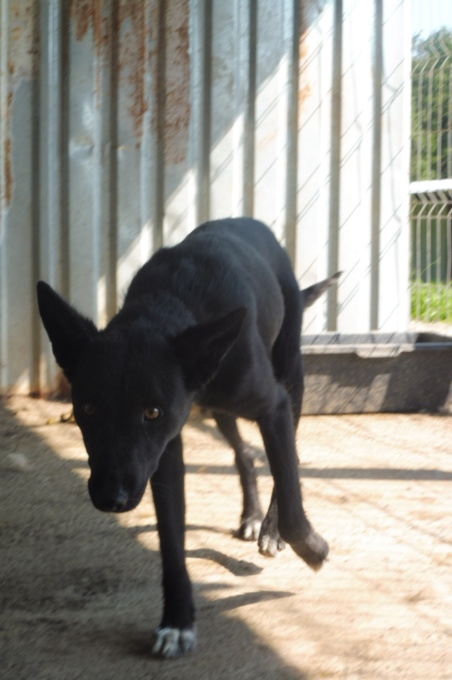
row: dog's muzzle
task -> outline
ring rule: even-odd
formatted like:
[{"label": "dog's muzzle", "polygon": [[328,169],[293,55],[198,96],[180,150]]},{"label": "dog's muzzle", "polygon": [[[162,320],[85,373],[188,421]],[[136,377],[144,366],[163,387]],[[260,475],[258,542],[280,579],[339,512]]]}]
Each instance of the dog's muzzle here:
[{"label": "dog's muzzle", "polygon": [[114,490],[109,490],[96,487],[91,477],[88,484],[89,495],[96,509],[105,512],[111,512],[118,513],[127,511],[135,507],[137,503],[132,500],[128,492],[121,486]]}]

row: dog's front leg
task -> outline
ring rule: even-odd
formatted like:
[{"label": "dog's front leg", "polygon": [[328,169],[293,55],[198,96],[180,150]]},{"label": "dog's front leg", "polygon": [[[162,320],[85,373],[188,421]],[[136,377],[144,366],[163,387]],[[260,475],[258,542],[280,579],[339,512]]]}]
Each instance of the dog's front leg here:
[{"label": "dog's front leg", "polygon": [[182,438],[179,436],[169,443],[160,460],[158,469],[151,478],[151,485],[156,512],[162,561],[164,605],[163,615],[161,623],[155,631],[152,649],[154,655],[167,658],[180,656],[192,650],[196,643],[196,634],[194,620],[194,608],[190,581],[185,564],[184,537],[185,529],[184,465],[182,455]]},{"label": "dog's front leg", "polygon": [[[279,387],[277,397],[272,406],[258,421],[275,484],[274,495],[276,502],[271,504],[276,514],[277,518],[279,533],[282,539],[291,545],[292,549],[313,569],[319,569],[328,553],[328,545],[320,535],[315,532],[304,513],[298,471],[298,461],[295,443],[295,436],[289,397],[283,388]],[[265,527],[267,517],[263,523]]]}]

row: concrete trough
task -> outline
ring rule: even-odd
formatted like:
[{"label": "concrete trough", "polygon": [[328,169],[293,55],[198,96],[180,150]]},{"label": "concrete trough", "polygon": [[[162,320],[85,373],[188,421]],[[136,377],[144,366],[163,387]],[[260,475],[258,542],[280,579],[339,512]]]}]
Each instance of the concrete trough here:
[{"label": "concrete trough", "polygon": [[302,337],[302,350],[304,358],[305,386],[303,414],[338,414],[392,412],[452,412],[452,338],[432,333],[399,333],[391,334],[374,332],[360,335],[329,333]]}]

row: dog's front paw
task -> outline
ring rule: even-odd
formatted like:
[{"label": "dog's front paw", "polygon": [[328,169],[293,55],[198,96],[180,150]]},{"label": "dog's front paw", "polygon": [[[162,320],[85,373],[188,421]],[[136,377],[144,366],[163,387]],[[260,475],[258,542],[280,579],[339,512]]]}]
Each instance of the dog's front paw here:
[{"label": "dog's front paw", "polygon": [[295,553],[301,557],[314,571],[318,571],[322,566],[324,561],[327,557],[329,550],[328,544],[318,533],[312,530],[302,541],[291,542],[291,546]]},{"label": "dog's front paw", "polygon": [[284,550],[285,546],[285,543],[278,534],[273,535],[269,534],[263,534],[262,531],[259,537],[258,544],[259,552],[263,555],[269,557],[276,557],[280,551]]},{"label": "dog's front paw", "polygon": [[176,658],[184,655],[192,651],[196,645],[196,631],[195,626],[183,629],[158,626],[154,632],[151,651],[153,655],[162,658]]}]

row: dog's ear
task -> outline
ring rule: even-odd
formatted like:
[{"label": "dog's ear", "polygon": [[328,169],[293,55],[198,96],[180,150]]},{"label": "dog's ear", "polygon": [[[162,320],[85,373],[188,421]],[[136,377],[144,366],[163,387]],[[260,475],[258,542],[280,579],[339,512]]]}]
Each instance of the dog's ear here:
[{"label": "dog's ear", "polygon": [[52,345],[53,352],[57,362],[64,371],[69,381],[70,381],[83,348],[89,340],[95,336],[98,332],[93,322],[83,316],[57,294],[47,283],[40,281],[37,285],[38,306],[41,318]]},{"label": "dog's ear", "polygon": [[175,337],[173,341],[177,357],[181,364],[185,374],[188,389],[195,390],[201,387],[211,380],[219,368],[221,361],[236,341],[240,333],[247,311],[246,307],[240,307],[225,316],[211,322],[190,327]]}]

